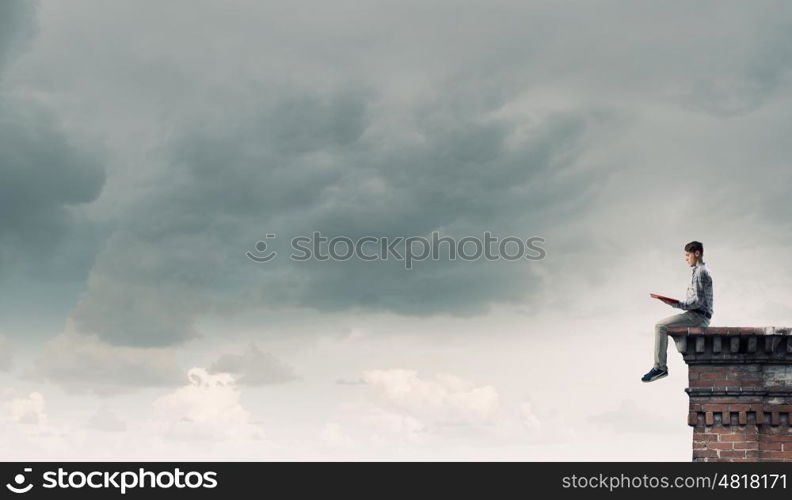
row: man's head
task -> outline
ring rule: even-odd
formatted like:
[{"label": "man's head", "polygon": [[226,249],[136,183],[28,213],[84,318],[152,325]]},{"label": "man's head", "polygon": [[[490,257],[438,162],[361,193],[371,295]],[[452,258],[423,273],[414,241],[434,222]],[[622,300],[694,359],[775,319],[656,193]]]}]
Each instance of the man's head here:
[{"label": "man's head", "polygon": [[703,243],[696,241],[692,241],[684,246],[685,254],[685,259],[690,267],[696,266],[698,262],[703,262]]}]

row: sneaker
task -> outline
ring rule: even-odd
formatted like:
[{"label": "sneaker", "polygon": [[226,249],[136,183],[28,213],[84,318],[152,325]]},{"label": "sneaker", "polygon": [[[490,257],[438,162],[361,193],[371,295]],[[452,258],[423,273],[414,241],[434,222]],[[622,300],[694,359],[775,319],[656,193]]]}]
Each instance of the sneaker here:
[{"label": "sneaker", "polygon": [[668,375],[668,370],[660,370],[653,367],[649,372],[644,375],[641,380],[644,382],[651,382],[664,377]]}]

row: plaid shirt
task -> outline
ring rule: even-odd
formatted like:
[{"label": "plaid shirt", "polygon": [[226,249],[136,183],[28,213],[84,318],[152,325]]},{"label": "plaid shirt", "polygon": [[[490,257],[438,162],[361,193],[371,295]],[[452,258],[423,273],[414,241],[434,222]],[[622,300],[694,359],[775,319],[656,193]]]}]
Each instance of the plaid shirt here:
[{"label": "plaid shirt", "polygon": [[712,279],[708,269],[705,263],[699,262],[692,270],[691,282],[687,289],[686,298],[673,306],[685,310],[702,310],[712,315],[713,311],[713,288]]}]

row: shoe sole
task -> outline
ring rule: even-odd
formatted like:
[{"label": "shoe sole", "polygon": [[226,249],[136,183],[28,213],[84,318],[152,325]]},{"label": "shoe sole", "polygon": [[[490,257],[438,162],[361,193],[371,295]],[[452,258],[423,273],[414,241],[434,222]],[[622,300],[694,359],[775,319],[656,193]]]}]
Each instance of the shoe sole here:
[{"label": "shoe sole", "polygon": [[662,378],[666,377],[668,374],[668,372],[665,372],[664,374],[656,376],[648,380],[642,380],[642,382],[646,383],[655,381]]}]

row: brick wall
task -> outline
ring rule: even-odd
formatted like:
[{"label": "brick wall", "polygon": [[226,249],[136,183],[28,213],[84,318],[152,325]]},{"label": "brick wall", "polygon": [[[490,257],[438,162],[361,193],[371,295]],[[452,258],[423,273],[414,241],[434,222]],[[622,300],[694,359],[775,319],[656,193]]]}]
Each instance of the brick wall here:
[{"label": "brick wall", "polygon": [[706,328],[671,328],[668,332],[688,366],[689,385],[686,391],[689,396],[688,424],[693,427],[692,460],[728,462],[751,461],[792,461],[792,428],[790,424],[792,409],[792,331],[788,328],[766,327],[710,327]]}]

